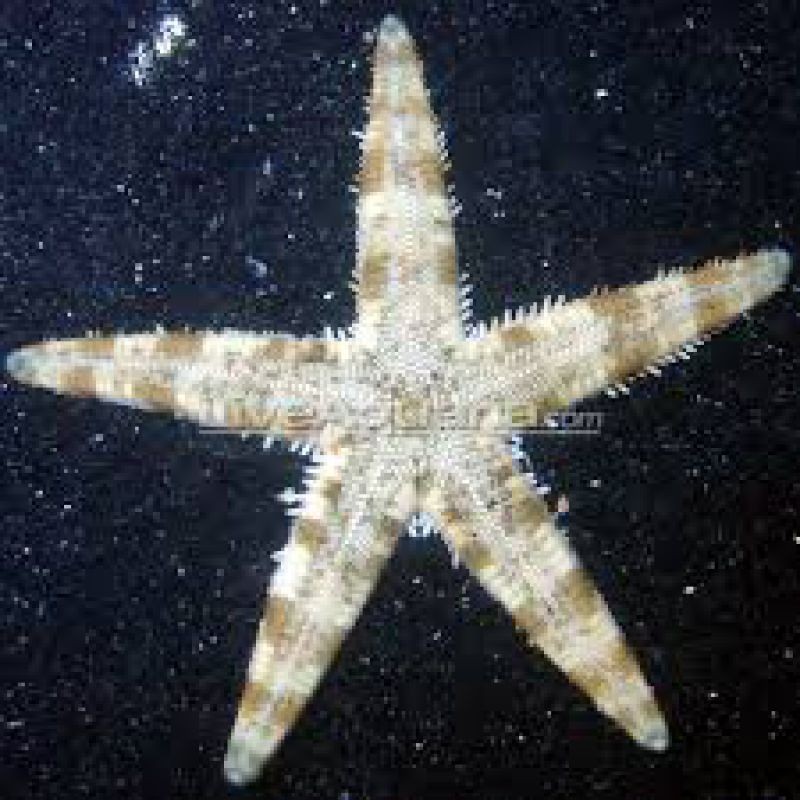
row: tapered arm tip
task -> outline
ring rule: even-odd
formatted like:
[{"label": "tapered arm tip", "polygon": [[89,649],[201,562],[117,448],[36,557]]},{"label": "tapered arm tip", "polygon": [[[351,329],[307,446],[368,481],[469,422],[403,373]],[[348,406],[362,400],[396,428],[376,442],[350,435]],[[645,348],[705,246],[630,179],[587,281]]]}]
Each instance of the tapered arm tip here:
[{"label": "tapered arm tip", "polygon": [[397,16],[389,14],[382,21],[379,30],[379,34],[381,38],[392,38],[396,39],[409,38],[409,34],[405,26]]},{"label": "tapered arm tip", "polygon": [[670,742],[668,729],[665,722],[662,718],[652,724],[640,734],[636,736],[636,740],[639,745],[649,750],[657,752],[663,752],[667,750]]}]

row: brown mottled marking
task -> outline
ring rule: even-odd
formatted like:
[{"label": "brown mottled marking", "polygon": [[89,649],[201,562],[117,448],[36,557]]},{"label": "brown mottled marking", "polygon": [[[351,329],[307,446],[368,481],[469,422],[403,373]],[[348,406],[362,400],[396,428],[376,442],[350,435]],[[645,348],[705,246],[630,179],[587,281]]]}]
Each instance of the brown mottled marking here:
[{"label": "brown mottled marking", "polygon": [[[370,112],[369,119],[369,129],[376,129],[377,126],[384,125],[391,113],[389,102],[388,89],[379,83],[374,86],[372,94],[369,101]],[[378,140],[384,140],[383,132],[381,130]]]},{"label": "brown mottled marking", "polygon": [[726,269],[721,263],[712,261],[689,273],[684,276],[687,284],[693,287],[702,287],[714,285],[725,282],[726,273],[730,278],[730,269]]},{"label": "brown mottled marking", "polygon": [[372,248],[366,254],[360,273],[359,288],[361,301],[378,300],[382,298],[388,279],[390,258],[385,248]]},{"label": "brown mottled marking", "polygon": [[440,511],[440,515],[444,524],[460,528],[465,520],[465,518],[461,512],[456,508],[452,506],[447,506]]},{"label": "brown mottled marking", "polygon": [[581,300],[593,314],[601,316],[606,316],[609,312],[608,308],[607,295],[600,295],[592,294],[585,297]]},{"label": "brown mottled marking", "polygon": [[76,353],[82,355],[99,358],[109,358],[114,355],[115,343],[115,338],[111,337],[91,337],[78,340],[75,349]]},{"label": "brown mottled marking", "polygon": [[173,334],[169,334],[158,337],[156,341],[155,354],[168,357],[183,359],[190,359],[196,357],[202,349],[205,336],[189,333],[177,333]]},{"label": "brown mottled marking", "polygon": [[328,632],[321,632],[316,643],[316,652],[318,664],[330,664],[333,660],[341,646],[341,634],[335,630]]},{"label": "brown mottled marking", "polygon": [[633,290],[628,289],[606,295],[587,298],[586,303],[610,328],[612,332],[606,353],[608,361],[606,368],[609,380],[619,379],[639,372],[663,355],[663,351],[653,331],[645,326],[652,324],[651,313],[659,310],[658,301],[651,297],[643,298],[635,294]]},{"label": "brown mottled marking", "polygon": [[414,485],[416,497],[418,501],[422,498],[428,499],[434,487],[433,477],[430,471],[426,471],[414,477]]},{"label": "brown mottled marking", "polygon": [[444,286],[453,287],[458,283],[458,277],[455,241],[450,241],[445,244],[441,245],[436,256],[436,262],[439,273],[439,280]]},{"label": "brown mottled marking", "polygon": [[242,402],[233,400],[226,403],[224,409],[224,422],[226,426],[234,428],[241,428],[246,427],[245,419],[246,411]]},{"label": "brown mottled marking", "polygon": [[320,491],[321,495],[333,506],[337,506],[340,499],[343,488],[342,480],[333,478],[324,481],[321,486]]},{"label": "brown mottled marking", "polygon": [[268,694],[268,687],[264,682],[247,680],[243,693],[240,700],[239,709],[239,715],[246,719],[254,717],[263,707]]},{"label": "brown mottled marking", "polygon": [[509,420],[511,425],[525,427],[535,426],[538,421],[538,416],[536,407],[529,404],[523,404],[521,405],[514,405],[510,407]]},{"label": "brown mottled marking", "polygon": [[568,403],[568,399],[559,394],[557,387],[551,386],[537,398],[538,406],[542,418],[548,414],[562,409]]},{"label": "brown mottled marking", "polygon": [[739,313],[740,309],[739,304],[734,297],[721,296],[703,301],[696,312],[698,329],[701,331],[707,331],[720,326]]},{"label": "brown mottled marking", "polygon": [[499,485],[504,485],[514,476],[515,472],[514,468],[511,462],[504,458],[504,459],[496,461],[494,465],[494,477]]},{"label": "brown mottled marking", "polygon": [[274,418],[274,414],[269,414],[262,410],[240,403],[237,406],[235,421],[228,423],[228,407],[226,407],[226,423],[232,427],[237,427],[242,429],[257,430],[270,427],[270,423]]},{"label": "brown mottled marking", "polygon": [[429,195],[439,195],[443,194],[444,188],[438,155],[431,154],[420,156],[412,162],[410,169],[411,174],[416,178],[418,191]]},{"label": "brown mottled marking", "polygon": [[320,545],[326,541],[327,537],[326,527],[318,520],[307,517],[299,517],[294,532],[295,539],[298,545],[302,546],[311,551],[318,549]]},{"label": "brown mottled marking", "polygon": [[359,176],[359,186],[361,195],[367,195],[380,190],[384,187],[385,177],[386,154],[387,150],[386,143],[386,138],[382,130],[373,128],[369,137],[366,141],[367,145],[363,155],[363,164]]},{"label": "brown mottled marking", "polygon": [[528,601],[512,611],[513,618],[518,626],[529,635],[533,643],[537,644],[547,626],[547,622],[543,615],[538,611],[533,603]]},{"label": "brown mottled marking", "polygon": [[608,663],[608,667],[611,672],[624,680],[633,679],[637,677],[640,671],[637,663],[630,649],[620,636],[616,642],[612,645],[607,659]]},{"label": "brown mottled marking", "polygon": [[310,340],[304,342],[299,354],[298,360],[306,362],[319,363],[327,361],[327,347],[325,342],[321,341]]},{"label": "brown mottled marking", "polygon": [[392,113],[399,115],[403,114],[407,115],[430,122],[430,114],[427,100],[423,93],[411,90],[404,93],[400,99],[398,107]]},{"label": "brown mottled marking", "polygon": [[524,477],[515,470],[507,478],[505,482],[505,487],[512,495],[512,502],[516,505],[522,506],[527,503],[531,503],[539,510],[541,505],[535,497],[530,493],[528,485]]},{"label": "brown mottled marking", "polygon": [[577,686],[581,688],[595,701],[599,698],[608,693],[609,685],[606,675],[593,664],[578,664],[577,666],[567,671],[567,677]]},{"label": "brown mottled marking", "polygon": [[534,334],[530,331],[526,325],[520,324],[501,328],[498,332],[501,344],[507,348],[511,349],[529,344],[533,342],[535,338]]},{"label": "brown mottled marking", "polygon": [[574,567],[562,577],[555,590],[555,595],[557,602],[563,602],[569,609],[572,614],[582,618],[589,617],[600,608],[600,598],[584,571],[579,567]]},{"label": "brown mottled marking", "polygon": [[635,296],[630,288],[627,288],[597,295],[591,295],[582,299],[591,311],[603,318],[615,318],[625,317],[636,313],[635,307]]},{"label": "brown mottled marking", "polygon": [[612,380],[617,377],[623,377],[639,373],[654,360],[657,354],[656,346],[644,347],[644,341],[637,343],[625,343],[619,340],[613,340],[610,353],[614,355],[614,360],[609,360],[607,365],[608,379]]},{"label": "brown mottled marking", "polygon": [[302,435],[310,433],[319,427],[318,421],[312,409],[302,409],[294,411],[290,411],[280,415],[276,414],[276,418],[282,418],[282,424],[279,426],[284,429],[287,434],[292,435]]},{"label": "brown mottled marking", "polygon": [[302,709],[303,705],[303,699],[292,693],[288,693],[281,696],[276,702],[273,709],[273,717],[276,725],[280,728],[286,730],[292,725]]},{"label": "brown mottled marking", "polygon": [[379,539],[388,540],[394,535],[398,525],[397,521],[387,515],[380,515],[376,522],[377,535]]},{"label": "brown mottled marking", "polygon": [[254,357],[256,361],[260,359],[279,361],[284,361],[289,344],[287,339],[281,337],[277,337],[257,346],[254,352]]},{"label": "brown mottled marking", "polygon": [[460,554],[466,564],[473,570],[479,572],[490,565],[492,561],[491,551],[481,542],[476,537],[470,537],[465,540],[463,544],[459,549]]},{"label": "brown mottled marking", "polygon": [[543,504],[537,502],[532,498],[528,496],[526,489],[526,494],[516,498],[513,504],[513,514],[515,524],[522,528],[527,528],[532,534],[547,520],[548,516],[547,511]]},{"label": "brown mottled marking", "polygon": [[91,367],[82,366],[80,367],[72,367],[61,374],[58,385],[63,392],[84,397],[93,396],[96,391],[96,385],[94,371]]},{"label": "brown mottled marking", "polygon": [[174,407],[174,393],[171,386],[148,379],[142,379],[133,384],[132,398],[143,402],[152,409],[170,409]]},{"label": "brown mottled marking", "polygon": [[273,596],[268,599],[264,615],[260,625],[259,636],[263,636],[273,643],[279,641],[285,633],[290,619],[292,603],[287,598]]},{"label": "brown mottled marking", "polygon": [[268,428],[275,416],[274,412],[270,412],[264,409],[254,408],[246,405],[243,409],[241,426],[246,428],[257,429]]},{"label": "brown mottled marking", "polygon": [[[380,572],[386,562],[386,552],[384,548],[375,548],[368,553],[366,561],[364,563],[363,573],[366,575],[375,576]],[[394,532],[393,526],[385,535],[389,535]]]}]

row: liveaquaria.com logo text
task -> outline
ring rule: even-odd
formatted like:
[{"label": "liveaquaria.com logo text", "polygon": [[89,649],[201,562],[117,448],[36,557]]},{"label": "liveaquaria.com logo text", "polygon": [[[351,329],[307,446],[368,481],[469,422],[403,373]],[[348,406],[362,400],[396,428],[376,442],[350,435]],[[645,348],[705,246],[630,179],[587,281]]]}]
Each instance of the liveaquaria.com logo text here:
[{"label": "liveaquaria.com logo text", "polygon": [[[379,396],[369,393],[355,397],[345,398],[335,393],[321,393],[318,404],[301,403],[291,400],[270,402],[258,408],[249,405],[246,416],[256,424],[227,426],[224,430],[236,429],[244,433],[268,435],[277,428],[289,436],[307,434],[330,425],[344,431],[355,431],[386,435],[409,436],[449,431],[498,432],[514,432],[544,435],[595,435],[601,433],[605,415],[602,411],[578,410],[549,411],[530,403],[495,401],[488,403],[456,403],[450,396],[431,393],[414,394],[399,392]],[[219,429],[209,428],[208,432],[223,432]]]}]

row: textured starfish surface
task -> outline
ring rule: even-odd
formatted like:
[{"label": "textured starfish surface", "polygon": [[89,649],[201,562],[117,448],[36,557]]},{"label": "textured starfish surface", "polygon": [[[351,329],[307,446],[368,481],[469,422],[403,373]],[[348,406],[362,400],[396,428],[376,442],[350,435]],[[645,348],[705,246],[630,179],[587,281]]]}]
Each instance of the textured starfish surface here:
[{"label": "textured starfish surface", "polygon": [[657,751],[668,747],[667,727],[652,693],[608,608],[579,564],[576,554],[507,448],[508,438],[597,391],[626,392],[627,381],[690,353],[705,336],[779,289],[790,270],[789,256],[775,249],[658,276],[650,282],[508,314],[486,326],[464,327],[469,300],[458,276],[451,204],[442,177],[446,159],[424,86],[421,67],[408,31],[395,17],[386,17],[378,31],[368,125],[364,131],[357,216],[356,319],[350,331],[313,338],[237,331],[91,336],[25,346],[9,355],[6,368],[20,381],[70,394],[97,397],[190,418],[204,425],[254,431],[308,445],[318,455],[290,512],[294,518],[289,543],[279,552],[224,765],[228,780],[239,783],[254,779],[298,717],[357,618],[397,540],[415,513],[434,523],[456,556],[508,611],[527,638],[639,744]]}]

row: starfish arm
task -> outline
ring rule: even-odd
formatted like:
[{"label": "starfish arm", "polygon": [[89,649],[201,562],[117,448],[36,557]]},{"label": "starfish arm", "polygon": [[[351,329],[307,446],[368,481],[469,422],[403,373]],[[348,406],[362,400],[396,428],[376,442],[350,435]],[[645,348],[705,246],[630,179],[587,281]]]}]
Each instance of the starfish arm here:
[{"label": "starfish arm", "polygon": [[764,250],[728,261],[714,261],[692,271],[663,274],[652,281],[594,295],[570,303],[544,307],[539,313],[527,313],[505,324],[492,327],[483,338],[466,342],[466,357],[476,375],[472,389],[484,403],[507,403],[503,409],[508,428],[523,427],[541,421],[542,417],[607,387],[612,391],[631,377],[651,372],[658,375],[658,365],[687,355],[697,341],[731,322],[736,317],[779,290],[787,278],[791,264],[789,255],[783,250]]},{"label": "starfish arm", "polygon": [[426,338],[451,342],[461,335],[456,262],[456,250],[451,208],[443,178],[443,145],[425,88],[422,66],[409,33],[396,17],[387,17],[380,27],[375,57],[368,123],[361,139],[361,168],[359,176],[357,215],[357,253],[354,277],[357,317],[356,334],[363,343],[376,346],[381,335],[394,327],[407,328],[407,324],[398,322],[398,314],[413,316],[415,329],[424,330]]},{"label": "starfish arm", "polygon": [[149,410],[164,411],[211,426],[256,429],[272,435],[301,439],[313,438],[320,425],[318,410],[325,390],[342,381],[342,366],[349,354],[349,342],[324,339],[299,339],[288,336],[231,332],[167,333],[103,336],[43,342],[18,349],[7,356],[6,369],[20,382],[51,389],[59,393],[98,398]]},{"label": "starfish arm", "polygon": [[253,781],[293,724],[324,675],[342,641],[356,621],[402,529],[402,522],[408,513],[385,451],[367,446],[340,450],[323,461],[323,466],[311,484],[296,517],[288,544],[278,555],[279,564],[269,586],[264,615],[259,627],[245,687],[223,765],[229,782],[239,784]]},{"label": "starfish arm", "polygon": [[642,746],[663,751],[668,745],[667,728],[654,696],[608,607],[588,577],[564,534],[557,529],[544,503],[531,492],[525,480],[498,441],[484,440],[480,444],[464,445],[462,451],[435,475],[425,505],[442,526],[442,534],[458,559],[467,566],[490,595],[500,601],[527,636],[529,643],[541,649],[579,688],[586,692],[598,709],[617,723]]}]

